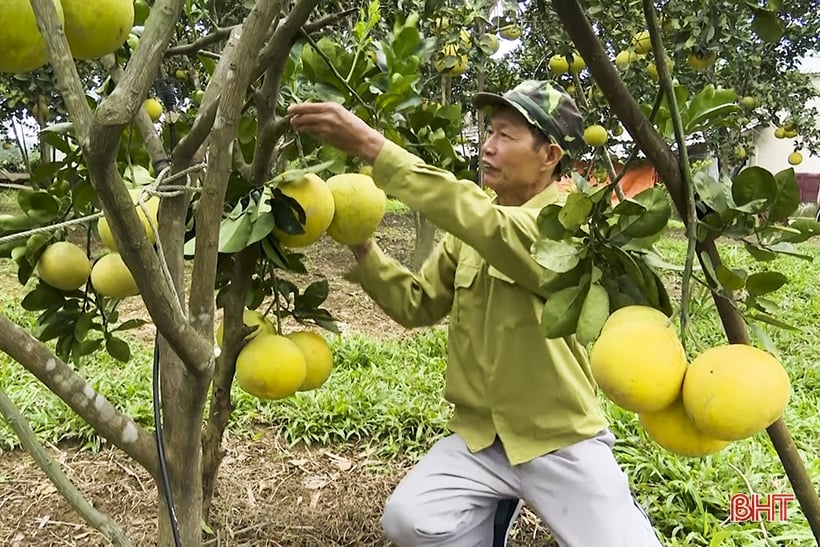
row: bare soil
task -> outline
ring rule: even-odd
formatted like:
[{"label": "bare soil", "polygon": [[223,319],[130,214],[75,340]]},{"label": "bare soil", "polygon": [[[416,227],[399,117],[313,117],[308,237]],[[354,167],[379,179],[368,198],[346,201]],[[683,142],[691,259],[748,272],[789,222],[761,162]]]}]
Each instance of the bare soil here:
[{"label": "bare soil", "polygon": [[[253,440],[226,435],[223,443],[228,453],[220,469],[209,525],[214,533],[206,534],[205,545],[225,547],[290,546],[322,547],[387,546],[378,522],[385,499],[414,462],[402,459],[388,462],[375,460],[365,451],[342,451],[334,447],[288,447],[281,445],[275,429],[260,429]],[[78,516],[27,454],[21,451],[0,452],[0,545],[13,547],[44,546],[92,547],[110,545],[105,538]],[[156,546],[157,518],[157,490],[147,473],[116,449],[107,448],[94,452],[69,445],[46,447],[64,471],[94,506],[112,517],[136,546]],[[360,289],[342,277],[353,261],[349,250],[329,240],[312,247],[305,257],[310,275],[295,277],[299,284],[325,277],[331,289],[325,307],[334,315],[343,334],[360,333],[382,338],[407,336],[412,334],[389,319]],[[377,235],[381,247],[405,264],[411,263],[414,243],[413,219],[410,214],[388,213]],[[541,527],[537,518],[525,508],[512,533],[510,546],[551,545],[547,532]],[[150,323],[130,335],[151,341],[155,331]],[[134,316],[146,317],[137,298],[126,312]]]}]

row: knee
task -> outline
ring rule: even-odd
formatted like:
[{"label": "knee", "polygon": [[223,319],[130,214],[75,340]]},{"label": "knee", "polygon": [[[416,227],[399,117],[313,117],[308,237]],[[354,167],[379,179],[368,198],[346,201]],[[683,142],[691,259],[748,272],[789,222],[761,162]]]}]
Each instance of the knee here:
[{"label": "knee", "polygon": [[400,492],[395,492],[387,500],[381,520],[382,529],[389,540],[398,547],[409,547],[447,545],[448,540],[454,532],[454,522],[447,522],[447,518],[441,518],[432,514],[414,497],[402,496]]},{"label": "knee", "polygon": [[416,525],[419,514],[417,505],[410,500],[397,496],[395,493],[388,498],[381,519],[381,525],[385,534],[392,543],[400,547],[409,546],[413,546],[418,544],[419,533]]}]

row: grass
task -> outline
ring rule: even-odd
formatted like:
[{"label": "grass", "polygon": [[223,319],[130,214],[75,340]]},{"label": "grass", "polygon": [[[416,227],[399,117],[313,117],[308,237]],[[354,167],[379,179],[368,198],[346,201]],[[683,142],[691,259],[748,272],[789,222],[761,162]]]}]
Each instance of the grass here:
[{"label": "grass", "polygon": [[[354,335],[332,340],[337,362],[333,376],[323,388],[278,402],[259,401],[235,389],[236,408],[230,429],[252,438],[260,424],[279,428],[290,443],[326,443],[372,447],[379,458],[418,457],[444,433],[450,407],[441,399],[447,335],[439,328],[402,340],[376,340]],[[765,433],[730,445],[718,454],[704,458],[682,458],[666,452],[647,437],[635,415],[601,399],[618,440],[615,454],[630,478],[637,498],[649,513],[667,546],[813,545],[812,536],[796,502],[791,503],[788,522],[731,524],[727,522],[730,495],[751,490],[760,494],[792,491],[782,466]],[[783,258],[766,266],[786,274],[790,283],[772,295],[784,311],[777,317],[794,325],[796,330],[764,328],[793,381],[793,396],[783,417],[818,489],[820,484],[820,350],[815,329],[820,320],[820,293],[814,264],[795,258]],[[0,360],[0,383],[29,419],[39,438],[53,442],[72,439],[93,450],[101,445],[94,432],[26,371],[3,356]],[[84,364],[81,371],[97,389],[147,428],[152,426],[151,397],[151,347],[137,347],[133,361],[125,366],[102,355]],[[690,357],[725,338],[708,293],[695,293],[691,308],[691,329],[686,339]],[[752,271],[762,269],[739,246],[721,245],[721,254],[730,266]],[[28,325],[33,318],[18,307],[19,295],[5,291],[0,298],[0,312]],[[683,263],[685,240],[669,237],[658,245],[669,262]],[[0,424],[0,448],[16,447],[16,440],[5,424]],[[820,247],[805,243],[800,250],[818,259]],[[13,275],[13,269],[0,260],[0,276]]]}]

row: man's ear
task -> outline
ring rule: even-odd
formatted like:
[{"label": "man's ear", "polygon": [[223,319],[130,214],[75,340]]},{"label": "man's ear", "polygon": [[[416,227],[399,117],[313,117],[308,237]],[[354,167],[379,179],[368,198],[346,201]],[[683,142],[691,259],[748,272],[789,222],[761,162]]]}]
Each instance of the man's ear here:
[{"label": "man's ear", "polygon": [[564,153],[563,149],[557,144],[550,142],[545,145],[544,167],[554,170],[563,157]]}]

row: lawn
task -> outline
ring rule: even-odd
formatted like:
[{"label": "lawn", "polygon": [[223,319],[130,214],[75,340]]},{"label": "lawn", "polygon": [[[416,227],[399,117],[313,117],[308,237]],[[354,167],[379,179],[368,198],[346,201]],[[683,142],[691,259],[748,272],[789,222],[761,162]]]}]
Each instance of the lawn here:
[{"label": "lawn", "polygon": [[[332,340],[336,358],[335,372],[324,388],[274,403],[257,400],[235,389],[236,411],[229,429],[231,437],[252,444],[265,429],[277,432],[284,450],[329,449],[341,453],[365,452],[389,470],[410,464],[444,433],[449,408],[441,399],[446,340],[445,331],[439,327],[395,335],[374,330],[349,333]],[[634,415],[601,399],[617,438],[616,455],[629,476],[636,494],[669,546],[813,545],[812,535],[796,501],[790,504],[787,522],[728,523],[729,498],[732,494],[749,492],[766,493],[792,492],[781,464],[765,433],[733,444],[712,457],[684,458],[668,453],[648,439]],[[787,275],[790,283],[772,296],[783,307],[780,319],[795,326],[795,331],[763,326],[792,380],[793,394],[784,417],[816,486],[820,490],[820,348],[816,339],[820,313],[820,301],[815,264],[795,258],[782,258],[769,265]],[[71,448],[72,453],[92,454],[104,449],[103,442],[21,367],[0,356],[0,384],[22,409],[42,441]],[[148,428],[152,423],[150,345],[144,341],[134,341],[134,359],[125,366],[104,356],[88,360],[80,367],[93,386]],[[724,336],[709,295],[696,289],[691,303],[691,328],[686,340],[690,358],[711,345],[724,343]],[[23,291],[15,289],[14,270],[8,261],[0,261],[0,312],[26,324],[34,318],[18,306]],[[725,260],[732,268],[760,269],[741,248],[727,244],[720,247]],[[679,237],[668,237],[658,244],[667,261],[682,264],[686,243]],[[0,423],[0,448],[16,452],[17,440],[5,425]],[[820,248],[808,242],[800,250],[817,259]],[[5,479],[0,469],[0,486]]]}]

